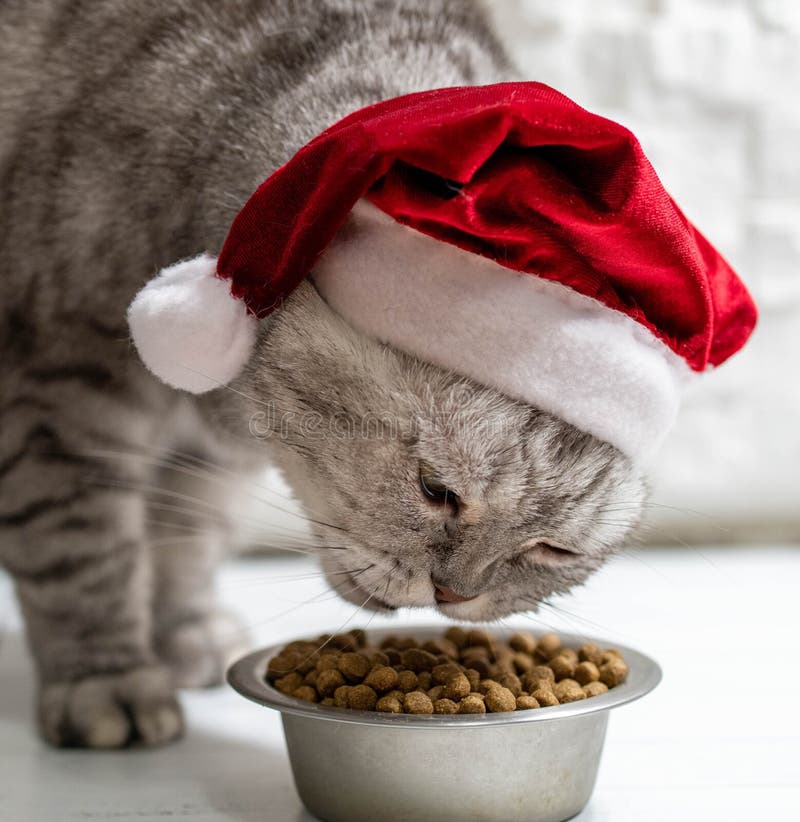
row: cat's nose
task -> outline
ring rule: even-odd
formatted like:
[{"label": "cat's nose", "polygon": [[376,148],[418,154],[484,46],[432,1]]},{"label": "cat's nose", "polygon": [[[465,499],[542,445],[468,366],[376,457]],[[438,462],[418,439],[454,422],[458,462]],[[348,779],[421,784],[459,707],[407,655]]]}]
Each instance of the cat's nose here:
[{"label": "cat's nose", "polygon": [[434,583],[435,598],[437,602],[442,602],[457,603],[469,601],[476,597],[470,597],[462,596],[452,589],[438,583],[434,580],[431,581]]}]

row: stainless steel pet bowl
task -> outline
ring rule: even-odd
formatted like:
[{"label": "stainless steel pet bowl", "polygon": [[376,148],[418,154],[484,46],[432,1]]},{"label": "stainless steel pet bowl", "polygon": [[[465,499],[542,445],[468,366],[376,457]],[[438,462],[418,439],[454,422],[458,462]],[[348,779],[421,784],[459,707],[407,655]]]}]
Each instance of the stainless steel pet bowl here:
[{"label": "stainless steel pet bowl", "polygon": [[[612,644],[623,652],[630,670],[627,680],[605,694],[561,706],[497,714],[443,716],[394,715],[334,708],[305,702],[281,694],[264,680],[268,661],[283,645],[256,651],[236,662],[227,673],[230,685],[248,699],[281,712],[292,770],[299,795],[310,812],[325,822],[560,822],[578,814],[588,801],[595,782],[610,710],[644,696],[660,682],[661,670],[651,658],[633,649],[594,639],[601,648]],[[423,639],[441,635],[442,626],[411,627],[404,632]],[[370,641],[379,641],[388,634],[402,635],[403,629],[369,631]],[[560,633],[565,645],[577,647],[588,639]],[[495,631],[500,638],[511,632]]]}]

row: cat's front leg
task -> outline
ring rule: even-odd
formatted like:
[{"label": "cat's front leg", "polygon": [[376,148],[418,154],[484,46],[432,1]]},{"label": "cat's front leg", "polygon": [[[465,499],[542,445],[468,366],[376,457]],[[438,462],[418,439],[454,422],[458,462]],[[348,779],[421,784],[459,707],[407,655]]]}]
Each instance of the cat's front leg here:
[{"label": "cat's front leg", "polygon": [[159,745],[178,737],[184,728],[170,673],[158,661],[151,648],[150,569],[144,531],[144,498],[139,491],[123,487],[85,487],[76,488],[66,503],[47,497],[5,517],[6,530],[15,525],[17,548],[6,564],[14,577],[40,679],[38,715],[42,736],[53,745],[116,749],[137,741],[149,745]]}]

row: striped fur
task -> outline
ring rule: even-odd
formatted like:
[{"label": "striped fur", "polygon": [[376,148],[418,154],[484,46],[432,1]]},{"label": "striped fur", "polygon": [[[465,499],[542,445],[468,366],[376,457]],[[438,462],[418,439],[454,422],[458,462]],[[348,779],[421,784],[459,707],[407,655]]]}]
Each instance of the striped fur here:
[{"label": "striped fur", "polygon": [[[591,511],[620,493],[639,501],[641,486],[614,449],[576,437],[576,431],[474,385],[462,397],[475,414],[517,415],[515,438],[488,455],[467,432],[465,443],[396,442],[397,451],[374,452],[298,437],[294,431],[260,449],[248,438],[248,422],[268,395],[284,410],[299,406],[331,417],[339,407],[335,398],[360,390],[353,414],[397,396],[408,399],[385,408],[406,420],[427,393],[450,395],[453,378],[363,340],[337,324],[310,286],[303,287],[276,322],[265,323],[260,352],[238,387],[199,399],[183,397],[149,377],[134,355],[124,322],[125,308],[138,288],[160,267],[203,250],[216,252],[234,215],[257,184],[313,135],[349,110],[412,90],[505,79],[509,66],[477,6],[468,0],[197,0],[5,0],[0,6],[0,495],[0,561],[14,577],[40,679],[39,713],[42,732],[52,744],[118,748],[136,737],[155,745],[179,735],[182,725],[173,685],[217,682],[235,630],[213,607],[210,572],[230,538],[219,479],[248,473],[270,453],[285,469],[312,518],[322,507],[340,535],[353,531],[344,550],[334,551],[329,529],[319,525],[324,565],[333,575],[349,551],[354,560],[404,549],[420,575],[431,575],[422,546],[446,544],[426,534],[437,523],[403,509],[404,490],[384,509],[369,544],[367,510],[379,510],[390,484],[392,460],[404,460],[397,482],[427,447],[437,459],[452,459],[455,445],[490,463],[515,500],[526,491],[531,448],[551,467],[551,493],[539,502],[539,516],[566,523],[577,509],[570,479],[586,493],[596,483]],[[579,581],[600,561],[597,556],[537,590],[544,595]],[[610,552],[638,516],[634,506],[600,542]],[[357,484],[364,468],[382,483],[383,497]],[[528,606],[512,597],[496,612]],[[422,540],[398,539],[407,524]],[[456,528],[461,555],[472,543]]]}]

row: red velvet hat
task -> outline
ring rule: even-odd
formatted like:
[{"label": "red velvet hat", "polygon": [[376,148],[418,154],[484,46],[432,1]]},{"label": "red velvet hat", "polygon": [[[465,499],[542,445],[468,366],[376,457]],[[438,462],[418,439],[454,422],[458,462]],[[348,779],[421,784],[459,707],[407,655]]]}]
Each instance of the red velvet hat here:
[{"label": "red velvet hat", "polygon": [[558,415],[637,458],[650,453],[675,418],[680,385],[690,373],[718,365],[742,346],[755,325],[756,309],[741,280],[668,196],[634,136],[619,124],[590,113],[551,88],[537,83],[508,83],[489,86],[443,89],[400,97],[359,110],[327,129],[267,178],[236,217],[217,261],[205,255],[164,270],[139,293],[129,312],[132,333],[146,365],[171,385],[193,391],[207,390],[232,379],[245,364],[254,341],[256,320],[272,312],[309,274],[331,307],[363,332]]}]

